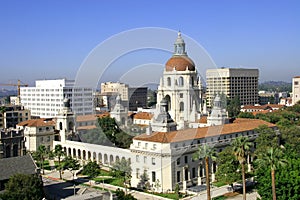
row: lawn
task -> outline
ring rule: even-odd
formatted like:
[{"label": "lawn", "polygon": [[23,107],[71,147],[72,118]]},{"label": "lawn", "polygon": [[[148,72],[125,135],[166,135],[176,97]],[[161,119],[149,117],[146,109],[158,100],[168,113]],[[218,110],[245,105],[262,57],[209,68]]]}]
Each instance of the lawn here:
[{"label": "lawn", "polygon": [[219,181],[217,182],[213,182],[212,185],[216,187],[220,187],[226,185],[227,185],[227,183]]},{"label": "lawn", "polygon": [[104,182],[104,183],[113,185],[115,186],[124,187],[124,186],[123,182],[124,184],[123,178],[111,177],[112,178],[108,177],[97,177],[93,179],[94,181],[102,183]]}]

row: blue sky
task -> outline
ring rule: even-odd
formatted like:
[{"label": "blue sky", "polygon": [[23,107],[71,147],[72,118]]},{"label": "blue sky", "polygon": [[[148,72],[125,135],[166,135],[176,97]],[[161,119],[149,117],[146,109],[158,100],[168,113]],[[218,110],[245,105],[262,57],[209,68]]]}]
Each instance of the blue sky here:
[{"label": "blue sky", "polygon": [[[219,67],[247,67],[260,69],[260,81],[271,80],[279,80],[290,81],[293,76],[300,75],[300,1],[253,0],[249,1],[235,0],[199,0],[192,1],[156,0],[148,1],[134,0],[128,1],[72,0],[35,0],[0,0],[0,60],[1,74],[0,83],[15,82],[19,79],[32,85],[36,79],[46,79],[66,77],[74,80],[78,69],[92,49],[109,37],[120,32],[135,28],[146,27],[161,27],[181,31],[194,39],[204,47]],[[150,61],[165,63],[169,57],[168,53],[155,56],[155,54],[148,54],[154,57]],[[114,70],[131,64],[129,60],[135,57],[130,55],[126,62],[117,62]],[[141,61],[144,57],[149,62],[149,57],[136,54]]]}]

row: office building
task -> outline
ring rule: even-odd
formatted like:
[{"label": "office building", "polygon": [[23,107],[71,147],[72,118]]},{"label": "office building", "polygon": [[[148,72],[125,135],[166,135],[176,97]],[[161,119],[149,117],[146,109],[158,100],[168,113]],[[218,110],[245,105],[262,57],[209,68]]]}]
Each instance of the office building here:
[{"label": "office building", "polygon": [[219,69],[208,69],[206,72],[206,94],[208,107],[211,107],[214,97],[218,94],[222,94],[226,95],[229,99],[233,99],[236,96],[239,96],[241,105],[254,105],[258,103],[258,89],[259,69],[230,68],[221,68]]},{"label": "office building", "polygon": [[35,87],[21,87],[20,91],[21,103],[25,108],[31,110],[31,115],[36,117],[45,118],[52,118],[58,115],[58,113],[62,110],[63,106],[63,101],[65,97],[71,99],[71,106],[72,110],[76,115],[80,115],[93,114],[94,110],[93,105],[93,89],[84,87],[74,87],[75,81],[71,80],[61,79],[54,80],[37,80]]},{"label": "office building", "polygon": [[8,106],[3,106],[2,109],[3,109],[0,114],[0,128],[5,128],[3,129],[11,128],[15,128],[17,124],[23,121],[27,120],[31,118],[30,110],[26,109],[25,110],[23,106],[10,105],[6,105]]},{"label": "office building", "polygon": [[128,89],[129,97],[129,110],[132,111],[137,111],[137,108],[140,107],[144,108],[147,107],[147,96],[148,88],[146,87],[140,87],[134,88],[136,87],[131,87]]}]

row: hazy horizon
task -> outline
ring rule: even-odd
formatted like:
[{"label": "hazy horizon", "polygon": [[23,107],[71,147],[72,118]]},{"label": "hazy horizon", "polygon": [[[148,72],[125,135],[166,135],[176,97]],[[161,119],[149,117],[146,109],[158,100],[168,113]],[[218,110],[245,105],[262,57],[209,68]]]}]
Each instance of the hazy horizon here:
[{"label": "hazy horizon", "polygon": [[[43,1],[33,0],[23,1],[12,0],[0,2],[1,45],[0,49],[1,83],[17,83],[18,78],[25,84],[34,85],[35,80],[64,78],[75,79],[76,74],[84,60],[95,47],[111,36],[130,29],[146,27],[159,27],[181,31],[202,45],[215,62],[217,67],[229,67],[258,68],[260,72],[260,82],[275,80],[287,82],[291,82],[292,77],[299,75],[300,51],[300,14],[298,10],[300,2],[296,1],[273,1],[269,0],[261,1],[194,1],[176,2],[168,0],[164,1],[96,1],[75,1],[71,0],[59,1]],[[106,81],[114,81],[115,74],[132,70],[138,64],[151,62],[160,64],[161,66],[153,80],[157,81],[161,76],[158,72],[163,70],[164,65],[171,55],[170,53],[156,52],[146,52],[129,55],[112,64],[111,71],[106,77]],[[173,52],[173,41],[169,50]],[[169,40],[175,41],[176,35]],[[206,66],[198,66],[203,70]],[[119,76],[124,78],[124,73]],[[206,74],[200,74],[203,78]],[[188,49],[190,44],[186,44]]]}]

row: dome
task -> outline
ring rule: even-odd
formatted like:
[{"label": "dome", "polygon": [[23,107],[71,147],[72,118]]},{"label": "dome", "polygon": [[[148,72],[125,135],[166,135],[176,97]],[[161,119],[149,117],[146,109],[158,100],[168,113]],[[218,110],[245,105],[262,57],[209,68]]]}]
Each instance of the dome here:
[{"label": "dome", "polygon": [[177,69],[175,70],[178,71],[185,71],[187,67],[189,71],[195,71],[195,65],[193,61],[187,56],[172,56],[167,62],[165,67],[166,71],[173,71],[173,68]]}]

